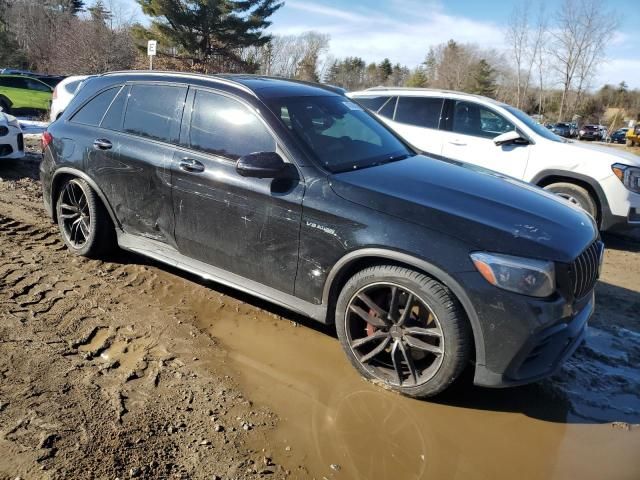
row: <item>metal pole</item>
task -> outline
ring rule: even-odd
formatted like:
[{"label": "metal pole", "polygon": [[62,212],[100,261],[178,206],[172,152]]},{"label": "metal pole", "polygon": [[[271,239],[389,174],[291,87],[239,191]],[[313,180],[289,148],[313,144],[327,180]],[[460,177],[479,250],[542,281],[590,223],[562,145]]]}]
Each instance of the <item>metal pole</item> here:
[{"label": "metal pole", "polygon": [[149,56],[150,62],[150,70],[153,70],[153,56],[151,55]]}]

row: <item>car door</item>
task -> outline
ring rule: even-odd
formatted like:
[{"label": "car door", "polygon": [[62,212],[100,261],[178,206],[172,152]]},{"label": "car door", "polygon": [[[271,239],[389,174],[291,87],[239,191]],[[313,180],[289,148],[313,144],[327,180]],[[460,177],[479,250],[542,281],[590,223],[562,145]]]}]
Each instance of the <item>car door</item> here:
[{"label": "car door", "polygon": [[438,97],[399,96],[393,112],[393,117],[387,118],[382,114],[382,119],[412,145],[429,154],[439,154],[442,147],[442,136],[440,131],[438,130],[444,103],[444,98]]},{"label": "car door", "polygon": [[466,100],[451,99],[446,101],[444,127],[442,133],[443,140],[442,147],[442,156],[478,165],[522,180],[528,161],[531,145],[523,144],[507,144],[497,147],[492,140],[499,135],[516,129],[515,125],[494,109],[478,103]]},{"label": "car door", "polygon": [[125,233],[151,238],[174,246],[174,221],[171,197],[171,165],[178,140],[187,87],[182,85],[155,83],[140,83],[136,82],[123,87],[112,101],[98,128],[92,131],[93,139],[85,169],[96,181],[108,200]]},{"label": "car door", "polygon": [[176,154],[172,168],[176,242],[180,252],[189,257],[292,294],[297,267],[299,235],[304,184],[295,166],[290,164],[292,175],[285,179],[263,179],[242,177],[235,171],[236,161],[240,156],[255,152],[276,151],[286,160],[285,152],[281,151],[275,137],[254,109],[239,99],[219,91],[192,88],[189,95],[181,140],[183,147]]}]

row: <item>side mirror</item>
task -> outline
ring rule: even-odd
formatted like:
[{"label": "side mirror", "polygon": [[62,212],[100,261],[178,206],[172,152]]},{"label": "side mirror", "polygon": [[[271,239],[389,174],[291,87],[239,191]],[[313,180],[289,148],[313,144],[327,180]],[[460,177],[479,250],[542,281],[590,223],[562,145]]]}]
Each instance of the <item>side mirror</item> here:
[{"label": "side mirror", "polygon": [[523,138],[517,131],[513,130],[499,135],[492,140],[496,146],[500,146],[508,144],[528,144],[529,142],[524,138]]},{"label": "side mirror", "polygon": [[260,178],[276,178],[284,171],[286,164],[278,153],[274,152],[256,152],[240,157],[237,161],[236,166],[236,170],[238,174],[245,177]]}]

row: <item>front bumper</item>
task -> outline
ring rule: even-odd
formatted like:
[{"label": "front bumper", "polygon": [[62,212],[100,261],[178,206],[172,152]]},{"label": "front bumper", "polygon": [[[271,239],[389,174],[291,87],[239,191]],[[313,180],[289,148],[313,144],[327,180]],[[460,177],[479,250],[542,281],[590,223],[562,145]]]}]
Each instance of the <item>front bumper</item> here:
[{"label": "front bumper", "polygon": [[547,299],[528,297],[504,291],[490,285],[475,272],[463,274],[469,297],[474,306],[482,331],[482,356],[477,355],[474,383],[485,387],[507,387],[531,383],[553,374],[581,343],[584,337],[588,321],[594,310],[595,300],[593,290],[578,301],[570,302],[560,295]]},{"label": "front bumper", "polygon": [[24,141],[22,131],[18,128],[11,126],[0,128],[0,159],[18,159],[24,157]]}]

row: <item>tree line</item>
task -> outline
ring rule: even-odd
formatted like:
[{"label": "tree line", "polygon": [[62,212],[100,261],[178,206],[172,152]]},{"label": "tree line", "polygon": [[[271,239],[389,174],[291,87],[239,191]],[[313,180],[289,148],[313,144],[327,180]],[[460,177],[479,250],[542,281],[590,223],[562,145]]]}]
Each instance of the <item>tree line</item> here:
[{"label": "tree line", "polygon": [[640,112],[640,90],[630,90],[624,82],[616,86],[606,85],[594,93],[594,79],[606,60],[604,54],[618,27],[618,18],[599,0],[561,0],[553,10],[546,10],[542,3],[536,7],[524,0],[514,8],[504,32],[507,49],[487,49],[453,40],[427,47],[423,63],[412,68],[386,58],[376,63],[357,57],[336,58],[331,55],[329,35],[314,31],[288,36],[268,34],[272,15],[285,4],[280,0],[136,0],[151,22],[147,25],[136,24],[110,0],[0,0],[0,67],[15,67],[53,74],[88,74],[121,69],[146,68],[146,40],[158,39],[159,49],[155,64],[159,68],[209,73],[232,72],[257,73],[333,84],[351,90],[380,86],[426,87],[461,91],[489,96],[550,120],[571,120],[579,116],[585,121],[601,122],[604,114],[617,111],[620,122],[625,116],[636,117]]}]

